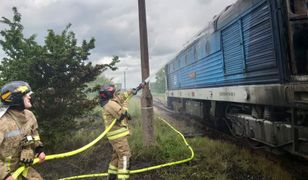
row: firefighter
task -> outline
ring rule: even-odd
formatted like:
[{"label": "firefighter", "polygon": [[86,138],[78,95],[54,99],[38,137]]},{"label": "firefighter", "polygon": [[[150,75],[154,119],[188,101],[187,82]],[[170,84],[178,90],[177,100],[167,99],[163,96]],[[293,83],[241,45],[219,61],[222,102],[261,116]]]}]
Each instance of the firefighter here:
[{"label": "firefighter", "polygon": [[112,158],[109,164],[108,173],[108,180],[123,179],[129,179],[129,161],[131,154],[128,142],[129,129],[128,128],[128,120],[131,120],[131,118],[127,111],[127,101],[129,96],[134,95],[143,87],[145,83],[141,83],[136,89],[132,89],[123,93],[116,91],[116,88],[112,85],[105,85],[101,87],[99,92],[100,100],[100,105],[103,107],[102,114],[105,126],[108,127],[114,119],[118,119],[115,124],[107,134],[107,138],[112,146],[113,150]]},{"label": "firefighter", "polygon": [[43,151],[43,146],[38,133],[38,126],[37,121],[33,113],[28,109],[32,107],[31,98],[32,91],[28,83],[21,81],[14,81],[4,85],[1,89],[0,96],[2,103],[0,114],[0,179],[13,180],[12,173],[21,165],[26,165],[27,167],[18,179],[38,180],[43,179],[39,173],[34,168],[30,167],[35,157],[39,157],[39,162],[44,162],[46,154]]}]

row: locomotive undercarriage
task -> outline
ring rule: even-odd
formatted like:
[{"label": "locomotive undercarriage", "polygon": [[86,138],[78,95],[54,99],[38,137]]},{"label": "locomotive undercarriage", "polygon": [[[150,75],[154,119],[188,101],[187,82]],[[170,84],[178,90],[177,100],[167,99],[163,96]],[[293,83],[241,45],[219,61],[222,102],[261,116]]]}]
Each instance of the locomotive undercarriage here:
[{"label": "locomotive undercarriage", "polygon": [[225,116],[228,121],[232,125],[230,130],[234,134],[238,136],[248,137],[249,138],[267,145],[274,148],[278,148],[283,149],[295,154],[301,155],[307,157],[308,153],[308,123],[307,118],[308,112],[302,109],[274,107],[264,106],[257,106],[253,105],[242,107],[238,105],[228,104],[225,110]]},{"label": "locomotive undercarriage", "polygon": [[170,106],[176,111],[203,119],[208,124],[220,130],[229,130],[229,132],[235,136],[244,137],[248,138],[273,148],[287,151],[304,157],[308,159],[308,111],[304,109],[287,107],[280,107],[257,105],[246,104],[225,102],[187,99],[183,98],[170,98],[168,101]]}]

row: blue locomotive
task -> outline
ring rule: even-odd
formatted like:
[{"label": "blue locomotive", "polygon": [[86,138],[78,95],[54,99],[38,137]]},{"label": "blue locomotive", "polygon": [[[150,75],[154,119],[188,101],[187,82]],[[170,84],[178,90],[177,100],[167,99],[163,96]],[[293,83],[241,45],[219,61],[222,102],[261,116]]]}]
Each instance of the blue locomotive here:
[{"label": "blue locomotive", "polygon": [[216,126],[226,124],[234,135],[246,137],[275,148],[281,148],[298,155],[307,157],[308,153],[308,13],[306,0],[239,0],[232,5],[227,7],[219,15],[215,16],[210,24],[190,41],[165,67],[168,105],[174,109],[202,117]]}]

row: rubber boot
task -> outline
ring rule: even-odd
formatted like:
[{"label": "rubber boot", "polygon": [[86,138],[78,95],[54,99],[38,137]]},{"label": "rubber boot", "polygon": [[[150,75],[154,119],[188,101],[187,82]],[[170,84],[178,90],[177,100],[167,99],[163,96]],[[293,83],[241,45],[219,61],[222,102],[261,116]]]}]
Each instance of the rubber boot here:
[{"label": "rubber boot", "polygon": [[108,176],[108,180],[117,180],[117,175],[115,174],[109,174]]}]

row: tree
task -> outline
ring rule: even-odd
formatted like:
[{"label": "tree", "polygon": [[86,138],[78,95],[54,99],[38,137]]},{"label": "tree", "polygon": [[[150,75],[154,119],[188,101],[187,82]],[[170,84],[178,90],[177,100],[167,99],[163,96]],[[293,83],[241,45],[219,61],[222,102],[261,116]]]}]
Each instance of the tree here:
[{"label": "tree", "polygon": [[165,73],[164,69],[161,69],[156,75],[155,80],[156,78],[156,81],[150,84],[151,88],[152,91],[158,93],[164,93],[165,91]]},{"label": "tree", "polygon": [[35,40],[36,36],[33,35],[28,38],[24,37],[23,32],[23,27],[21,23],[21,15],[14,6],[13,11],[14,15],[12,21],[3,16],[0,22],[8,25],[9,29],[1,30],[0,33],[3,38],[0,43],[6,56],[0,65],[0,75],[1,73],[0,85],[13,80],[22,80],[28,82],[34,91],[34,111],[38,118],[43,135],[51,144],[58,141],[63,135],[67,135],[69,129],[73,129],[75,124],[74,118],[87,112],[97,105],[95,99],[89,100],[85,94],[94,88],[87,87],[87,83],[95,80],[97,76],[107,69],[116,70],[115,64],[120,61],[116,55],[110,64],[93,65],[88,59],[90,52],[95,46],[95,39],[91,38],[89,41],[83,40],[79,47],[74,32],[69,31],[70,24],[63,30],[61,34],[56,34],[53,30],[49,30],[45,40],[44,45],[39,45]]}]

